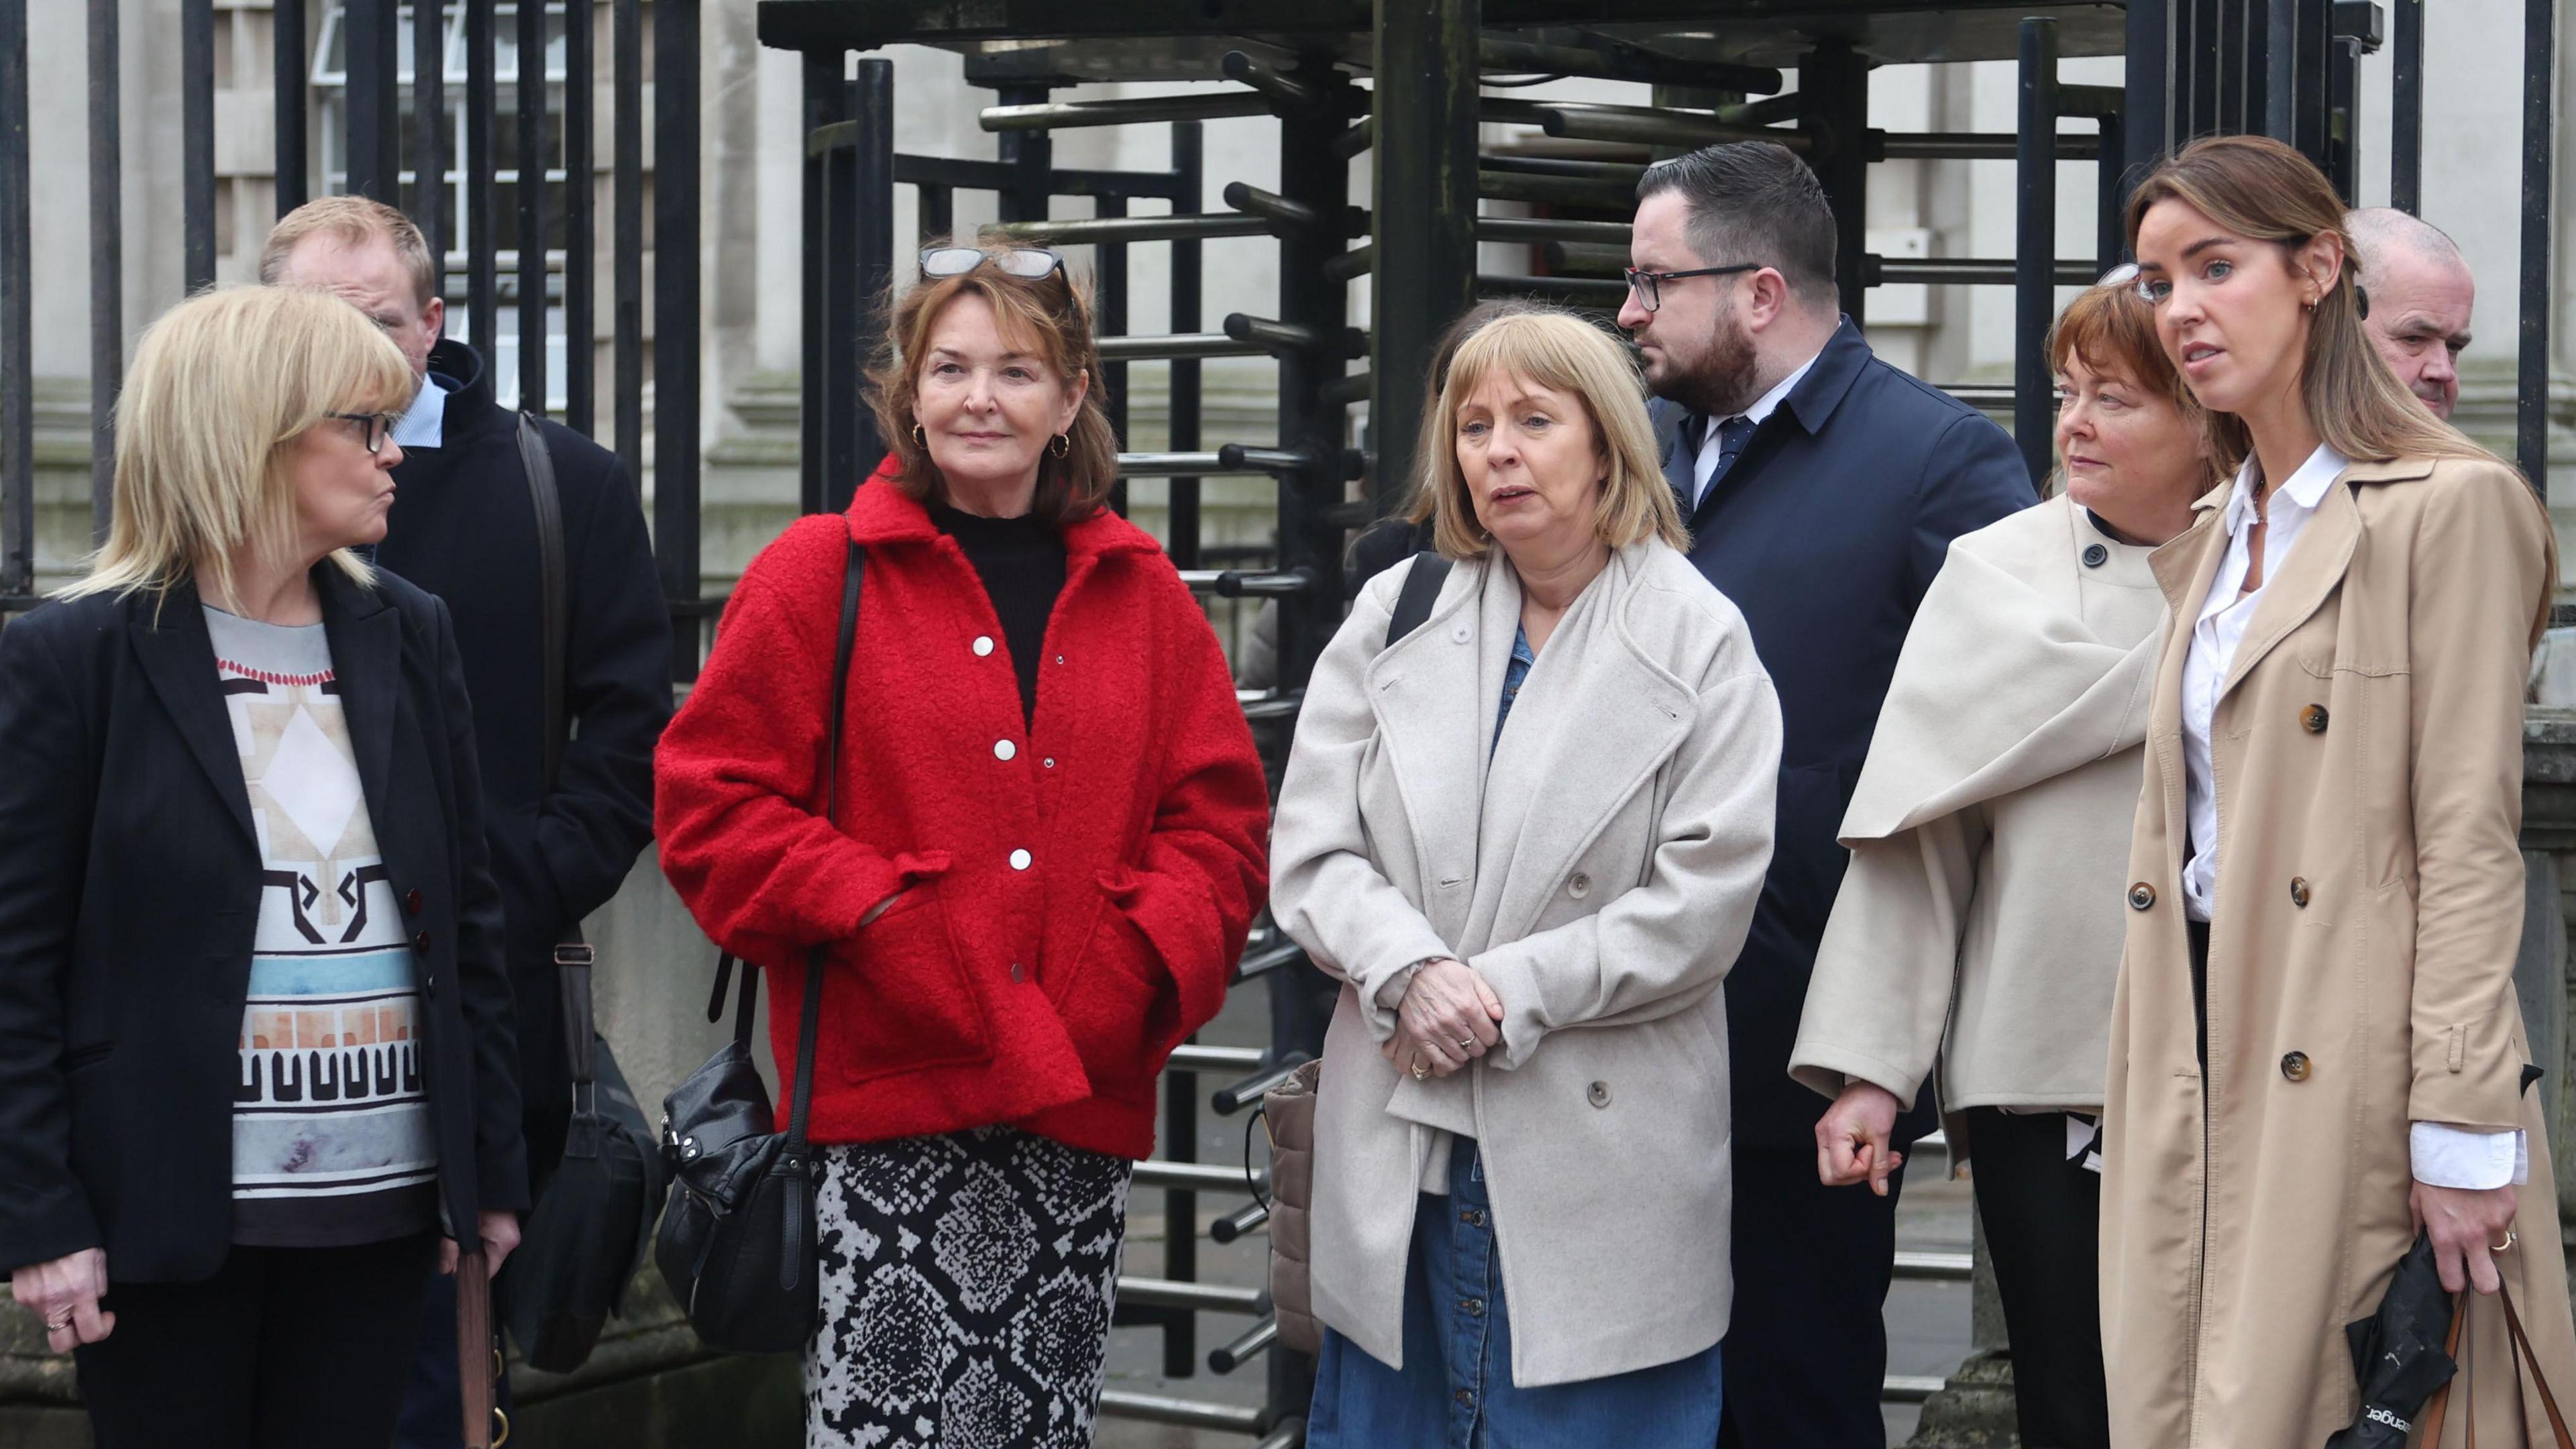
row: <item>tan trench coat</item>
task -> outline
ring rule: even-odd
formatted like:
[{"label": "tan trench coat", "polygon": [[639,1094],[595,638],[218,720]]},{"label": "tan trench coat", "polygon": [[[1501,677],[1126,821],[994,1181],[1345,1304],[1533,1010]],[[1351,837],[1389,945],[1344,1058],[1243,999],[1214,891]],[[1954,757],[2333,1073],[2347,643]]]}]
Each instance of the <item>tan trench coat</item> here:
[{"label": "tan trench coat", "polygon": [[[2529,1181],[2519,1194],[2519,1247],[2499,1260],[2561,1400],[2576,1387],[2576,1359],[2552,1174],[2537,1098],[2520,1088],[2528,1052],[2511,974],[2521,933],[2524,880],[2518,845],[2523,686],[2555,566],[2546,516],[2519,477],[2489,461],[2415,459],[2353,465],[2329,492],[2264,594],[2223,687],[2212,730],[2221,849],[2208,967],[2208,1071],[2199,1068],[2181,877],[2186,837],[2180,682],[2195,617],[2225,553],[2224,488],[2200,503],[2201,519],[2153,559],[2174,615],[2156,681],[2131,861],[2129,930],[2111,1030],[2101,1242],[2102,1309],[2114,1444],[2123,1449],[2313,1449],[2355,1416],[2358,1395],[2344,1325],[2373,1313],[2411,1237],[2408,1134],[2412,1120],[2530,1133]],[[2472,1312],[2481,1445],[2525,1443],[2498,1306],[2482,1299]],[[2464,1443],[2462,1404],[2455,1398],[2443,1443]]]}]

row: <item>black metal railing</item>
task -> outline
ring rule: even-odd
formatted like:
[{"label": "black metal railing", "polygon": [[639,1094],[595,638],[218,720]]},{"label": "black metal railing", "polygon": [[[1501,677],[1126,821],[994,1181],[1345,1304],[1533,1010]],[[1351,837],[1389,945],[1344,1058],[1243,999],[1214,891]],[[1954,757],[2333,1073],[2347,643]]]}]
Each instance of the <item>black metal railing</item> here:
[{"label": "black metal railing", "polygon": [[[518,406],[545,413],[556,395],[548,338],[564,335],[561,422],[612,445],[640,487],[645,479],[644,394],[653,390],[653,534],[665,593],[682,632],[674,667],[693,677],[701,649],[689,645],[712,606],[700,600],[699,104],[698,0],[650,0],[633,0],[525,0],[510,16],[520,73],[505,107],[498,61],[502,14],[498,0],[272,0],[275,204],[280,215],[305,202],[323,183],[310,125],[315,45],[337,11],[346,78],[345,189],[403,207],[422,228],[461,333],[498,369],[504,307],[516,303]],[[179,133],[125,143],[118,44],[120,0],[87,0],[90,270],[93,534],[104,533],[112,491],[113,408],[123,369],[125,282],[118,244],[126,154],[176,150],[181,158],[182,283],[191,292],[217,276],[216,66],[213,0],[181,0]],[[0,612],[31,606],[37,586],[28,241],[26,0],[0,0],[0,436]],[[601,434],[597,358],[596,29],[605,10],[611,37],[610,328],[609,429]],[[450,22],[461,22],[463,156],[452,159],[446,44]],[[647,349],[643,289],[647,190],[653,201],[655,335]],[[260,218],[236,217],[233,247],[245,264],[259,244]],[[652,169],[646,173],[644,90],[648,59],[655,72]],[[503,168],[497,148],[504,122],[515,127],[515,167]],[[549,77],[546,58],[560,33],[562,74]],[[413,52],[407,74],[400,61],[406,22]],[[451,158],[462,187],[450,195]]]}]

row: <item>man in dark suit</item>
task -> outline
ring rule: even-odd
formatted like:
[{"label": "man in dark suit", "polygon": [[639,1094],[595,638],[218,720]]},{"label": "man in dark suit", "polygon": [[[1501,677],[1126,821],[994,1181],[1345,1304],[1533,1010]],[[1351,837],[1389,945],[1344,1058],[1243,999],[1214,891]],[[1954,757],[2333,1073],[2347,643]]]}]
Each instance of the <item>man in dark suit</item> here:
[{"label": "man in dark suit", "polygon": [[[1884,1196],[1819,1183],[1819,1101],[1786,1074],[1814,956],[1847,861],[1837,831],[1912,615],[1954,539],[2036,501],[2010,437],[1970,408],[1878,360],[1835,300],[1836,224],[1817,178],[1790,150],[1763,142],[1708,147],[1650,169],[1641,183],[1632,244],[1631,292],[1618,318],[1640,347],[1667,474],[1693,536],[1692,561],[1743,613],[1780,697],[1785,733],[1775,852],[1749,938],[1727,982],[1734,1119],[1734,1315],[1725,1346],[1724,1444],[1732,1449],[1875,1449],[1882,1444],[1883,1304],[1892,1268],[1898,1174]],[[1895,1127],[1902,1145],[1929,1130],[1929,1098]]]},{"label": "man in dark suit", "polygon": [[[406,456],[393,472],[398,489],[377,563],[447,601],[472,703],[493,872],[501,891],[514,996],[530,1181],[541,1193],[562,1153],[571,1104],[555,945],[614,895],[651,835],[652,753],[671,710],[671,629],[636,488],[613,453],[551,421],[539,425],[559,496],[567,615],[562,704],[567,730],[555,782],[543,778],[546,734],[538,534],[514,412],[497,404],[487,362],[464,343],[442,337],[444,318],[423,236],[402,212],[362,197],[317,199],[280,220],[262,249],[262,282],[328,288],[366,312],[403,347],[421,378],[420,392],[391,434]],[[433,1292],[400,1441],[409,1449],[460,1443],[452,1296]]]}]

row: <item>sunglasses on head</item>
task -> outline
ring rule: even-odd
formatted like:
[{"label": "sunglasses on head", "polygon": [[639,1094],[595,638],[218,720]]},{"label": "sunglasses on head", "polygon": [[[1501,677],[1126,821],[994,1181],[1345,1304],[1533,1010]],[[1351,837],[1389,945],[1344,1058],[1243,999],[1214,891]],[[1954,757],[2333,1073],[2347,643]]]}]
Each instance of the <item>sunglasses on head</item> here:
[{"label": "sunglasses on head", "polygon": [[921,273],[925,278],[938,279],[964,275],[988,263],[1009,275],[1026,280],[1038,280],[1063,269],[1064,261],[1060,253],[1044,248],[1012,248],[994,251],[964,246],[925,248],[920,254]]}]

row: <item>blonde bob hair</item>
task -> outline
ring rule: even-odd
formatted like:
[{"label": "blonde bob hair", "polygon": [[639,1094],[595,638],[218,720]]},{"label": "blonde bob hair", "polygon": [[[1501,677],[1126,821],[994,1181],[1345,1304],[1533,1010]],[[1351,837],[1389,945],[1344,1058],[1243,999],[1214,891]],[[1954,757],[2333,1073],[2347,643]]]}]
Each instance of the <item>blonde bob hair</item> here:
[{"label": "blonde bob hair", "polygon": [[[58,597],[166,591],[202,571],[201,590],[210,601],[233,597],[233,559],[244,551],[272,559],[292,556],[297,537],[295,484],[287,447],[334,412],[401,412],[413,397],[417,380],[399,347],[360,311],[328,292],[299,288],[250,286],[201,293],[170,309],[143,333],[117,403],[113,515],[108,537],[85,577],[56,592]],[[361,585],[372,585],[372,570],[346,549],[330,560]]]},{"label": "blonde bob hair", "polygon": [[1607,465],[1594,516],[1596,536],[1614,551],[1651,535],[1678,549],[1689,544],[1674,498],[1658,463],[1641,375],[1626,347],[1580,316],[1559,308],[1534,308],[1495,318],[1465,338],[1450,363],[1434,416],[1441,420],[1444,445],[1427,448],[1421,464],[1421,501],[1432,524],[1434,546],[1446,557],[1463,560],[1485,557],[1494,542],[1476,516],[1469,485],[1455,455],[1456,419],[1469,398],[1489,377],[1510,376],[1576,398],[1592,426],[1595,447]]}]

